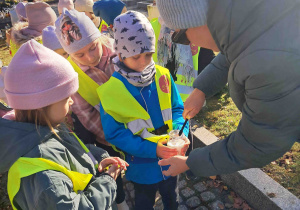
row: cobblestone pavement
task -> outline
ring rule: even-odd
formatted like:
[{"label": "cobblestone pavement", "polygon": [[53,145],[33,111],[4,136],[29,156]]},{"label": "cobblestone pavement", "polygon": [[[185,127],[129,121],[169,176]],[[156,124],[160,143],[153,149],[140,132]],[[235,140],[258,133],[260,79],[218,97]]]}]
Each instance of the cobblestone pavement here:
[{"label": "cobblestone pavement", "polygon": [[[217,177],[216,179],[204,178],[197,178],[193,180],[187,180],[185,174],[179,176],[178,188],[179,190],[179,206],[178,210],[218,210],[225,209],[232,210],[241,209],[246,210],[253,209],[241,198],[233,191],[228,187]],[[133,209],[134,203],[134,189],[133,184],[124,177],[124,187],[126,194],[126,201],[131,210]],[[162,210],[163,206],[161,198],[158,192],[157,194],[154,209],[157,210]]]}]

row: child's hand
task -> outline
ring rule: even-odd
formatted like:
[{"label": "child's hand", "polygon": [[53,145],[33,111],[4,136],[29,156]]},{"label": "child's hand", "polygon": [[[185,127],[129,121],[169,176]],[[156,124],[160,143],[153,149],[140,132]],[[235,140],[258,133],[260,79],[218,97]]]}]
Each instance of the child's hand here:
[{"label": "child's hand", "polygon": [[162,141],[159,141],[157,144],[156,152],[158,157],[165,159],[167,159],[176,155],[178,154],[177,149],[172,148],[167,146],[162,145],[167,143],[167,139],[166,139]]},{"label": "child's hand", "polygon": [[111,165],[112,165],[108,170],[113,166],[115,165],[116,166],[122,170],[127,170],[127,166],[129,166],[129,164],[125,161],[117,157],[109,157],[104,159],[99,163],[99,167],[98,168],[99,172],[103,172],[105,169],[107,167]]},{"label": "child's hand", "polygon": [[180,155],[185,156],[186,151],[187,151],[190,144],[190,140],[186,137],[184,138],[185,142],[184,146],[182,147]]},{"label": "child's hand", "polygon": [[122,170],[118,165],[112,165],[105,173],[109,174],[115,181],[120,174]]}]

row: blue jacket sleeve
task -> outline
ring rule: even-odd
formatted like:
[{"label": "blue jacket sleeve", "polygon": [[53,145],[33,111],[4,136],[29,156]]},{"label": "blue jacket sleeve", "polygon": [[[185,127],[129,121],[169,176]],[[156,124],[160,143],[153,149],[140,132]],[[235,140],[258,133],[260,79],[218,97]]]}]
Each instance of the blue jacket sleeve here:
[{"label": "blue jacket sleeve", "polygon": [[[182,128],[182,124],[183,126],[185,120],[183,119],[182,115],[184,108],[182,100],[178,91],[172,78],[171,76],[171,92],[172,110],[173,128],[173,130],[179,130]],[[186,137],[188,136],[189,132],[189,123],[187,123],[183,131]]]},{"label": "blue jacket sleeve", "polygon": [[100,105],[100,112],[103,129],[105,136],[106,140],[112,144],[119,148],[123,151],[131,155],[143,158],[157,158],[156,154],[156,150],[157,144],[144,139],[138,136],[134,135],[133,134],[130,130],[125,128],[124,124],[118,122],[114,120],[112,116],[105,112],[101,104]]}]

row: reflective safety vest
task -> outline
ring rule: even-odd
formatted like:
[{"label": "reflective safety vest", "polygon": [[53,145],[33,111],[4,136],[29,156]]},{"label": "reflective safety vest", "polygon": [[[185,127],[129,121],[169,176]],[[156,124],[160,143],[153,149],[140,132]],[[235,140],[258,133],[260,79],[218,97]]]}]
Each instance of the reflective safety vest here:
[{"label": "reflective safety vest", "polygon": [[[189,75],[190,78],[188,82],[187,75],[184,75],[180,74],[177,70],[176,78],[177,76],[177,80],[174,79],[175,84],[184,103],[188,97],[193,90],[193,89],[192,85],[195,79],[198,75],[198,60],[200,49],[201,48],[196,46],[192,44],[190,46],[192,54],[193,65],[194,69],[189,71],[194,75]],[[157,63],[158,63],[157,52],[159,51],[157,43],[158,43],[159,36],[161,32],[161,25],[159,22],[158,18],[154,18],[150,21],[155,33],[156,41],[155,46],[157,50],[156,49],[156,53],[153,54],[153,60]],[[179,67],[184,67],[183,64],[179,64]]]},{"label": "reflective safety vest", "polygon": [[[155,130],[149,114],[147,112],[136,100],[128,90],[122,81],[113,75],[108,82],[100,86],[97,90],[98,94],[101,99],[101,104],[105,112],[112,116],[116,121],[124,124],[126,128],[130,130],[134,135],[138,135],[142,138],[156,143],[160,140],[170,137],[167,134],[163,135],[155,135],[150,132]],[[156,65],[156,72],[155,79],[157,90],[159,102],[164,123],[168,126],[168,134],[172,129],[172,115],[171,92],[171,80],[169,71],[167,69],[160,66]]]},{"label": "reflective safety vest", "polygon": [[[15,196],[18,192],[20,188],[21,180],[22,178],[27,177],[36,173],[47,170],[52,170],[61,172],[70,178],[73,184],[73,190],[77,193],[84,190],[90,181],[93,176],[92,174],[84,174],[74,171],[69,170],[63,166],[60,165],[50,160],[42,158],[33,158],[21,157],[10,167],[8,174],[8,181],[7,188],[10,201],[14,210],[18,209],[14,205],[13,201]],[[79,142],[83,148],[88,154],[91,158],[96,168],[98,168],[98,164],[94,157],[91,154],[87,148],[76,135],[77,134],[73,134]]]},{"label": "reflective safety vest", "polygon": [[78,65],[70,58],[72,57],[68,57],[68,61],[70,62],[74,69],[78,74],[79,82],[79,87],[78,92],[82,98],[84,98],[88,103],[94,107],[100,103],[100,99],[99,98],[96,90],[99,86],[94,80],[89,77],[86,73],[82,71]]},{"label": "reflective safety vest", "polygon": [[100,26],[99,27],[99,31],[102,33],[108,33],[108,27],[109,27],[107,23],[103,20],[102,19]]},{"label": "reflective safety vest", "polygon": [[156,49],[154,54],[152,56],[155,63],[159,62],[158,61],[157,56],[157,51],[158,47],[157,45],[160,32],[161,28],[161,26],[158,20],[158,18],[154,18],[151,20],[151,24],[154,30],[155,34],[156,41],[155,44],[155,49]]},{"label": "reflective safety vest", "polygon": [[[18,46],[11,40],[10,41],[10,46],[11,56],[14,56],[20,47],[16,47]],[[37,41],[41,44],[42,44],[42,40]]]}]

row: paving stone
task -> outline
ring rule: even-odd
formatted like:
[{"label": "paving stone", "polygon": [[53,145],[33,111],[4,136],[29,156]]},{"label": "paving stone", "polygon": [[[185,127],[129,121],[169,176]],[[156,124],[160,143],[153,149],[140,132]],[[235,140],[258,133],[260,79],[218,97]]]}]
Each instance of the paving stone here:
[{"label": "paving stone", "polygon": [[122,181],[123,179],[123,183],[125,183],[129,182],[126,178],[126,176],[123,176]]},{"label": "paving stone", "polygon": [[197,191],[201,193],[202,192],[206,191],[207,190],[206,186],[202,183],[198,183],[193,186]]},{"label": "paving stone", "polygon": [[125,191],[125,200],[129,200],[130,199],[128,194],[129,193]]},{"label": "paving stone", "polygon": [[225,207],[228,208],[232,208],[233,206],[233,204],[227,203],[225,203]]},{"label": "paving stone", "polygon": [[178,200],[179,204],[183,202],[183,200],[181,196],[178,196]]},{"label": "paving stone", "polygon": [[135,191],[133,190],[131,191],[130,192],[130,196],[133,200],[135,197]]},{"label": "paving stone", "polygon": [[200,205],[201,203],[200,199],[198,197],[194,196],[190,198],[186,201],[186,203],[189,207],[194,208]]},{"label": "paving stone", "polygon": [[126,185],[126,189],[130,191],[134,189],[134,185],[131,183],[127,183]]},{"label": "paving stone", "polygon": [[163,208],[163,204],[161,199],[157,200],[155,203],[154,210],[162,210]]},{"label": "paving stone", "polygon": [[132,202],[128,201],[127,200],[127,204],[130,209],[133,208]]},{"label": "paving stone", "polygon": [[195,191],[193,190],[188,187],[187,187],[181,191],[182,195],[186,198],[188,198],[195,194]]},{"label": "paving stone", "polygon": [[178,208],[178,210],[188,210],[188,208],[184,205],[180,205]]},{"label": "paving stone", "polygon": [[186,187],[187,183],[186,180],[182,180],[178,182],[178,189],[182,189],[182,188]]},{"label": "paving stone", "polygon": [[198,207],[195,209],[193,210],[208,210],[205,206],[202,206]]},{"label": "paving stone", "polygon": [[221,201],[217,200],[218,201],[215,201],[209,204],[209,206],[211,209],[212,210],[219,210],[224,209],[224,205]]},{"label": "paving stone", "polygon": [[202,201],[207,202],[211,201],[215,199],[215,195],[211,192],[207,191],[208,192],[204,192],[200,194],[200,197]]},{"label": "paving stone", "polygon": [[157,205],[162,205],[163,204],[162,199],[158,199],[155,203]]}]

